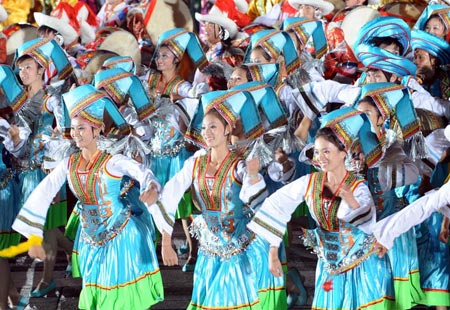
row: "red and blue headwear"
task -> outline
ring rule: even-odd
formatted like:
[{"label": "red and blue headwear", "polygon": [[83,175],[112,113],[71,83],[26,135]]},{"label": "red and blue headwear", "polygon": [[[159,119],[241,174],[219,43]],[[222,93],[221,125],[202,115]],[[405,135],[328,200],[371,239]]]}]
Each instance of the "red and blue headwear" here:
[{"label": "red and blue headwear", "polygon": [[287,32],[294,32],[298,40],[304,45],[306,44],[308,40],[312,37],[313,42],[314,46],[314,57],[318,59],[325,55],[328,50],[327,40],[325,34],[322,22],[317,20],[313,20],[301,17],[291,17],[284,20],[281,29]]},{"label": "red and blue headwear", "polygon": [[8,104],[14,112],[18,112],[25,103],[27,99],[27,95],[22,86],[18,81],[16,76],[12,70],[8,65],[0,65],[0,88],[2,91],[3,95],[6,99]]},{"label": "red and blue headwear", "polygon": [[382,158],[382,147],[378,138],[375,133],[371,131],[371,123],[365,113],[359,111],[352,107],[348,107],[335,110],[327,114],[321,118],[321,127],[329,127],[344,146],[347,152],[353,152],[359,144],[365,157],[365,161],[370,168]]},{"label": "red and blue headwear", "polygon": [[141,82],[137,76],[120,68],[109,69],[101,71],[94,76],[94,82],[95,88],[105,90],[111,99],[119,106],[126,102],[125,100],[130,99],[136,111],[139,120],[143,120],[155,112],[155,106],[148,96]]},{"label": "red and blue headwear", "polygon": [[251,95],[243,91],[214,91],[206,93],[202,96],[196,112],[193,117],[190,125],[185,135],[185,138],[202,147],[207,147],[201,134],[202,123],[204,115],[212,110],[216,110],[224,119],[231,128],[235,128],[236,122],[240,119],[243,129],[245,139],[254,139],[260,136],[264,133],[264,129],[258,111],[257,107]]},{"label": "red and blue headwear", "polygon": [[269,84],[273,87],[277,87],[281,83],[281,79],[279,75],[280,65],[277,63],[268,63],[266,64],[246,64],[247,68],[248,69],[253,80]]},{"label": "red and blue headwear", "polygon": [[368,22],[361,28],[359,32],[356,40],[354,44],[354,50],[356,50],[360,45],[365,44],[370,44],[371,39],[378,37],[382,38],[384,37],[388,37],[397,39],[403,48],[403,52],[402,56],[406,54],[409,48],[411,35],[410,28],[407,23],[403,20],[399,18],[387,16],[383,16],[374,19]]},{"label": "red and blue headwear", "polygon": [[268,130],[276,128],[287,124],[288,120],[287,116],[279,99],[274,89],[270,85],[256,81],[253,81],[235,86],[229,90],[244,91],[250,95],[251,95],[256,105],[261,111],[265,119],[267,120],[270,127],[264,129]]},{"label": "red and blue headwear", "polygon": [[91,126],[97,128],[101,128],[103,125],[103,121],[104,111],[106,110],[116,125],[118,129],[123,129],[127,127],[127,123],[117,108],[115,104],[107,95],[100,91],[90,84],[85,84],[74,89],[62,95],[62,100],[64,108],[64,115],[65,117],[63,127],[67,129],[70,128],[70,119],[76,117],[80,117]]},{"label": "red and blue headwear", "polygon": [[180,61],[186,51],[194,63],[195,68],[203,69],[207,64],[207,60],[204,52],[201,46],[197,35],[182,28],[176,28],[167,31],[160,35],[153,57],[151,62],[154,63],[160,47],[165,44]]},{"label": "red and blue headwear", "polygon": [[244,59],[244,63],[249,63],[251,50],[259,46],[276,62],[281,54],[284,56],[286,70],[286,74],[290,74],[300,66],[301,62],[293,41],[287,32],[277,30],[270,29],[266,30],[262,30],[253,34],[250,38],[250,42]]},{"label": "red and blue headwear", "polygon": [[16,50],[14,63],[17,64],[17,61],[23,56],[27,55],[34,59],[39,65],[43,67],[45,71],[44,80],[45,83],[49,83],[51,79],[56,78],[59,80],[63,80],[70,76],[73,71],[73,67],[68,59],[66,54],[56,41],[52,40],[48,40],[40,38],[37,38],[26,42]]},{"label": "red and blue headwear", "polygon": [[446,41],[430,33],[428,33],[422,30],[413,29],[411,33],[412,33],[411,45],[414,50],[421,49],[427,52],[440,60],[440,65],[445,65],[450,64],[450,44]]}]

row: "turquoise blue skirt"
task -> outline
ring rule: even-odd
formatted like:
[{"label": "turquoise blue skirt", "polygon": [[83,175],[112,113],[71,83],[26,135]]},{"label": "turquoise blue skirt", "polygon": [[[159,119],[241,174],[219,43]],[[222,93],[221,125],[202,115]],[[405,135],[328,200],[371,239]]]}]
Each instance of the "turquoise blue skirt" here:
[{"label": "turquoise blue skirt", "polygon": [[450,306],[450,246],[438,240],[443,218],[443,214],[435,213],[419,226],[417,230],[419,236],[417,241],[419,257],[420,275],[421,284],[425,297],[419,301],[419,304],[424,304],[430,306]]},{"label": "turquoise blue skirt", "polygon": [[79,303],[79,309],[146,309],[163,300],[164,296],[162,281],[155,248],[149,223],[144,222],[140,216],[131,216],[124,228],[112,239],[101,246],[88,243],[84,240],[80,229],[77,235],[74,250],[77,254],[79,269],[83,282],[82,290],[80,294]]},{"label": "turquoise blue skirt", "polygon": [[199,251],[194,273],[192,298],[188,309],[286,309],[286,295],[284,287],[284,277],[275,277],[269,272],[268,262],[269,244],[257,236],[243,251],[234,255],[227,259],[222,259],[218,256],[209,255]]}]

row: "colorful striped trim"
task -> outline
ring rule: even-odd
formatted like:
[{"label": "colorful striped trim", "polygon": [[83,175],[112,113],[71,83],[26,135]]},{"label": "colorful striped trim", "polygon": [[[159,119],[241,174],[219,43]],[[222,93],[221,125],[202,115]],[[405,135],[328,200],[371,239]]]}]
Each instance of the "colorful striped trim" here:
[{"label": "colorful striped trim", "polygon": [[198,304],[196,304],[191,301],[189,309],[193,309],[191,308],[194,307],[198,309],[219,310],[232,309],[236,309],[249,308],[253,307],[258,304],[259,304],[259,300],[257,300],[251,303],[244,304],[233,306],[223,306],[213,307],[205,306]]},{"label": "colorful striped trim", "polygon": [[125,287],[129,285],[134,284],[150,276],[152,276],[160,272],[160,270],[159,268],[154,271],[150,272],[147,272],[143,275],[139,277],[134,280],[126,282],[125,283],[112,286],[104,286],[94,283],[87,283],[86,282],[85,287],[94,287],[99,288],[103,290],[111,290]]},{"label": "colorful striped trim", "polygon": [[17,219],[23,222],[29,226],[36,228],[43,231],[45,225],[34,222],[19,214],[17,217]]},{"label": "colorful striped trim", "polygon": [[206,175],[207,167],[210,161],[210,153],[200,157],[197,159],[199,162],[197,166],[197,180],[200,192],[200,196],[207,210],[220,211],[222,210],[222,196],[223,186],[225,185],[228,174],[229,176],[230,169],[234,169],[239,159],[236,153],[230,151],[222,162],[215,174],[211,194],[207,183],[207,179]]},{"label": "colorful striped trim", "polygon": [[174,226],[174,221],[170,218],[165,209],[163,204],[159,201],[157,201],[156,204],[159,208],[160,211],[162,215],[164,220],[172,227]]},{"label": "colorful striped trim", "polygon": [[281,239],[282,239],[284,235],[285,234],[280,231],[276,229],[271,225],[265,222],[259,218],[258,217],[254,217],[252,220],[252,221],[260,226],[274,235]]}]

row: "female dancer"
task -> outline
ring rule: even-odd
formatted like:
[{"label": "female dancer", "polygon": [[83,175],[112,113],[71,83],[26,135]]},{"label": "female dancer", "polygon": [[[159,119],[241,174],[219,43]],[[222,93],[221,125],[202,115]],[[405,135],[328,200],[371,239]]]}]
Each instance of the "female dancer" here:
[{"label": "female dancer", "polygon": [[166,184],[160,200],[150,209],[156,223],[163,230],[162,253],[164,264],[173,265],[177,263],[177,257],[171,246],[171,237],[174,214],[177,205],[185,190],[191,187],[194,204],[201,210],[201,214],[195,218],[191,226],[191,232],[199,241],[198,257],[194,272],[194,281],[192,298],[188,309],[220,308],[225,309],[286,309],[286,297],[282,278],[275,278],[268,272],[267,263],[268,244],[253,234],[246,228],[255,208],[265,195],[265,185],[263,179],[258,173],[259,163],[256,158],[245,162],[238,153],[229,149],[229,137],[235,125],[237,116],[230,103],[232,101],[239,106],[244,96],[239,92],[229,93],[221,91],[204,94],[202,98],[203,108],[198,113],[204,113],[204,117],[200,117],[202,143],[208,147],[207,153],[199,152],[185,162],[183,169]]},{"label": "female dancer", "polygon": [[[306,201],[311,214],[317,225],[316,229],[306,231],[304,238],[305,245],[312,247],[319,258],[316,271],[316,281],[313,308],[322,309],[357,309],[369,306],[373,309],[386,309],[393,296],[391,269],[387,259],[380,260],[373,252],[375,240],[370,233],[370,226],[375,218],[375,209],[369,190],[363,181],[347,170],[344,162],[348,151],[357,137],[365,137],[364,144],[372,134],[363,129],[362,125],[369,123],[363,114],[351,108],[336,110],[324,117],[325,126],[317,132],[315,142],[315,157],[322,171],[306,175],[283,187],[266,199],[261,208],[255,215],[248,227],[256,233],[270,242],[269,268],[272,274],[281,277],[281,265],[278,255],[278,248],[292,213],[301,202]],[[333,123],[326,120],[338,119]]]},{"label": "female dancer", "polygon": [[[163,287],[152,236],[148,224],[143,222],[140,217],[132,216],[130,206],[122,204],[120,194],[122,177],[126,175],[139,181],[142,191],[140,198],[143,202],[150,204],[156,201],[159,185],[152,173],[133,160],[121,155],[112,156],[98,149],[97,140],[102,129],[104,110],[112,108],[114,104],[91,85],[83,85],[63,95],[63,101],[67,108],[70,119],[71,136],[80,150],[64,160],[42,181],[32,193],[21,210],[13,226],[14,229],[27,237],[43,237],[43,226],[50,203],[66,180],[81,205],[80,219],[81,223],[77,245],[79,266],[83,280],[83,286],[79,299],[79,309],[146,309],[154,304],[163,300]],[[30,256],[44,258],[45,254],[41,245],[35,245],[29,249]]]}]

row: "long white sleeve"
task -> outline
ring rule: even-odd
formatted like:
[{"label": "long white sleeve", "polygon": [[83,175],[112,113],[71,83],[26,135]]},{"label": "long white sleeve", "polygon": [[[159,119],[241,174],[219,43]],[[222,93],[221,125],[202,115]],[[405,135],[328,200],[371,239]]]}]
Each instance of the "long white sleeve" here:
[{"label": "long white sleeve", "polygon": [[191,185],[193,180],[193,170],[195,159],[195,155],[185,161],[183,168],[166,183],[160,197],[159,201],[149,207],[149,211],[152,215],[158,229],[161,233],[165,232],[172,234],[176,211],[179,203],[185,192]]},{"label": "long white sleeve", "polygon": [[126,175],[136,180],[140,183],[141,192],[144,192],[152,184],[157,186],[158,191],[161,191],[161,187],[159,183],[152,173],[150,169],[145,168],[145,166],[130,158],[120,154],[116,154],[106,163],[106,168],[109,173],[115,176],[120,177]]},{"label": "long white sleeve", "polygon": [[43,238],[43,233],[44,225],[46,220],[47,212],[54,198],[66,181],[68,168],[68,159],[65,159],[48,175],[41,181],[31,194],[20,211],[12,227],[15,230],[28,238],[31,235],[35,235]]},{"label": "long white sleeve", "polygon": [[307,187],[310,179],[310,175],[306,175],[286,185],[267,198],[252,220],[248,225],[248,228],[264,238],[273,246],[279,246],[285,232],[287,223],[290,221],[292,214],[300,203],[303,202]]},{"label": "long white sleeve", "polygon": [[407,231],[414,226],[421,223],[430,216],[433,212],[440,211],[446,216],[450,218],[450,207],[448,206],[450,203],[450,183],[448,182],[439,189],[428,193],[393,215],[387,217],[373,225],[373,233],[378,241],[380,243],[388,249],[392,248],[394,240],[403,233]]}]

